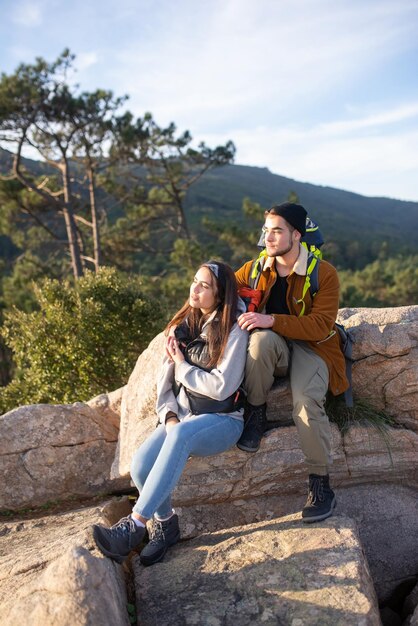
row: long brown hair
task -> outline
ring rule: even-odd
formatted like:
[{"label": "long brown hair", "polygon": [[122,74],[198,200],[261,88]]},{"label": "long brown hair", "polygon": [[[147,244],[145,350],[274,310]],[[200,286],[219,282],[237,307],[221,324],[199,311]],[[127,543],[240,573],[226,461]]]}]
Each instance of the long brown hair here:
[{"label": "long brown hair", "polygon": [[[236,321],[238,301],[236,277],[232,269],[228,264],[211,260],[202,264],[199,268],[204,267],[208,268],[211,273],[214,289],[216,304],[214,308],[218,313],[209,326],[207,338],[210,358],[208,367],[215,367],[222,358],[228,340],[229,332]],[[198,308],[191,307],[188,298],[183,306],[173,317],[166,327],[166,335],[173,326],[177,326],[186,320],[193,340],[198,337],[207,318]]]}]

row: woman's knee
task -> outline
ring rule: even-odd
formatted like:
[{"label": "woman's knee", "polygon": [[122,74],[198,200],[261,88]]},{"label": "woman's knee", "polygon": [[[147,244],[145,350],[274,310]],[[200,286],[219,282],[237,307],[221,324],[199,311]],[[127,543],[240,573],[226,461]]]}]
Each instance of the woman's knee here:
[{"label": "woman's knee", "polygon": [[139,449],[134,456],[131,462],[130,474],[132,479],[137,487],[142,487],[144,484],[148,475],[152,468],[152,465],[145,455],[141,453],[141,449]]},{"label": "woman's knee", "polygon": [[168,445],[175,446],[184,445],[188,440],[190,438],[191,432],[190,424],[186,421],[180,421],[179,423],[169,429],[167,433],[167,438]]},{"label": "woman's knee", "polygon": [[137,486],[143,486],[147,477],[153,466],[163,443],[164,438],[156,430],[137,450],[132,458],[130,472],[132,479]]}]

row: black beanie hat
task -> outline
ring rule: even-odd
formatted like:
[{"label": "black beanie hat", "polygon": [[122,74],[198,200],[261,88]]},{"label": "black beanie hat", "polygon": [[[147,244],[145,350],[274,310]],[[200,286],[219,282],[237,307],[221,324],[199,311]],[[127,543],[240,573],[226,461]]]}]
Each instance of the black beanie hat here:
[{"label": "black beanie hat", "polygon": [[302,237],[306,234],[306,222],[307,212],[302,205],[289,202],[286,202],[279,205],[275,205],[269,209],[266,213],[267,214],[277,215],[282,217],[292,226],[301,233]]}]

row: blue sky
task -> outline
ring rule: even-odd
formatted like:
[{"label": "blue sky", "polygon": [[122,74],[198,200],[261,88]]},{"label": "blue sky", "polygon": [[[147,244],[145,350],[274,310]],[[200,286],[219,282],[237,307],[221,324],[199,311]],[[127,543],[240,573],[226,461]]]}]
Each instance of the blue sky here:
[{"label": "blue sky", "polygon": [[211,147],[232,138],[237,147],[236,163],[267,167],[273,172],[302,181],[344,189],[370,196],[383,196],[418,201],[418,0],[99,0],[0,0],[0,69],[10,74],[20,62],[31,62],[39,55],[52,62],[66,46],[76,55],[77,81],[85,91],[100,87],[131,96],[127,105],[138,117],[150,110],[159,124],[174,121],[180,130],[189,129],[196,141],[205,140]]}]

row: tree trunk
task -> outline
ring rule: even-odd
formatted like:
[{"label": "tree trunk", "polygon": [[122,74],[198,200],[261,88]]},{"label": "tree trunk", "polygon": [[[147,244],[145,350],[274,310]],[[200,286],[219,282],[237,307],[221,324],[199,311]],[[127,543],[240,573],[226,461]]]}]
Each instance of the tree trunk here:
[{"label": "tree trunk", "polygon": [[90,207],[91,213],[92,230],[93,240],[93,252],[95,267],[95,271],[98,272],[101,262],[101,247],[97,211],[95,189],[95,174],[91,162],[88,166],[87,170],[89,182]]},{"label": "tree trunk", "polygon": [[0,336],[0,386],[5,386],[10,382],[11,378],[12,358],[12,354],[10,350],[6,346],[2,338]]},{"label": "tree trunk", "polygon": [[177,231],[180,236],[184,235],[187,240],[191,239],[191,236],[187,220],[185,213],[183,204],[183,200],[179,191],[176,186],[172,182],[172,187],[175,198],[177,214],[177,219],[178,227]]},{"label": "tree trunk", "polygon": [[68,162],[65,157],[64,163],[61,169],[63,181],[64,199],[65,204],[63,211],[69,245],[72,266],[74,277],[77,279],[83,275],[83,271],[79,243],[77,237],[77,230],[73,210],[71,204],[71,191]]}]

